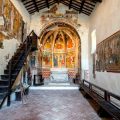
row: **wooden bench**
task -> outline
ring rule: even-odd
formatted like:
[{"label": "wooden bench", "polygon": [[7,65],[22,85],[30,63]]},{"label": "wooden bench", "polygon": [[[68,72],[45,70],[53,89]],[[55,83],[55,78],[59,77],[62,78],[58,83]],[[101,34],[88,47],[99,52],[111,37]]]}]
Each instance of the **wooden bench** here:
[{"label": "wooden bench", "polygon": [[[111,97],[117,100],[118,101],[120,101],[120,96],[114,94],[104,89],[97,86],[96,85],[89,82],[85,80],[82,80],[81,84],[80,85],[80,90],[82,90],[86,93],[94,100],[108,113],[116,120],[120,120],[120,109],[112,103],[111,98]],[[103,96],[99,94],[98,93],[94,88],[93,90],[93,87],[96,88],[104,93],[104,96]]]}]

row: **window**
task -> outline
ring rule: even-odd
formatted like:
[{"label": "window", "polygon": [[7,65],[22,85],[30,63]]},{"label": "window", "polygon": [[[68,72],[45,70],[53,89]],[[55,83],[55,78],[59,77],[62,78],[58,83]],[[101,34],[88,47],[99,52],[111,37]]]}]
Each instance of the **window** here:
[{"label": "window", "polygon": [[91,46],[92,44],[91,51],[92,54],[95,53],[96,49],[96,30],[93,30],[91,34],[91,41],[92,43]]}]

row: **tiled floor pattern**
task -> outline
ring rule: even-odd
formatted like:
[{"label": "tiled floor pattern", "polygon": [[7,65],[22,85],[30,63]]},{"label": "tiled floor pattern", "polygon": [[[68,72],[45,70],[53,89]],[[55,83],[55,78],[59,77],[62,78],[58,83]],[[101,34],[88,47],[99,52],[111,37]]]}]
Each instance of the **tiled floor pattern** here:
[{"label": "tiled floor pattern", "polygon": [[4,108],[1,110],[0,111],[0,120],[102,120],[97,114],[94,110],[89,103],[82,95],[78,90],[50,90],[31,90],[30,93],[26,102],[26,104],[22,104],[21,102],[17,102],[17,104],[14,104],[10,107]]}]

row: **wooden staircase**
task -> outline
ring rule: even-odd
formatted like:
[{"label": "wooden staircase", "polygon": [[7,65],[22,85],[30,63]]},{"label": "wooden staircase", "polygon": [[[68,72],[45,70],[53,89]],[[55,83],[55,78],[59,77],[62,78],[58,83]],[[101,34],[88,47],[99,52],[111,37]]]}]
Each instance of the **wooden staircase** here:
[{"label": "wooden staircase", "polygon": [[0,107],[1,109],[6,99],[7,101],[7,106],[10,106],[11,101],[10,98],[12,91],[12,87],[18,75],[21,70],[21,69],[23,66],[26,59],[30,52],[36,50],[37,48],[37,43],[36,45],[38,37],[37,36],[34,32],[33,30],[27,37],[25,41],[22,43],[21,43],[19,47],[16,51],[14,55],[10,60],[7,65],[5,70],[4,71],[4,75],[1,75],[0,84]]}]

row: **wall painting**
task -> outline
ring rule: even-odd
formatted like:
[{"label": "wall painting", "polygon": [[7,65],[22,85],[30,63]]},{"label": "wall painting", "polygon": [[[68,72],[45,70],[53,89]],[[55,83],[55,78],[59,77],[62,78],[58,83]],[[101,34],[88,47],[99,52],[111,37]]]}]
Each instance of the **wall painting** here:
[{"label": "wall painting", "polygon": [[114,34],[97,45],[96,58],[96,71],[100,71],[115,72],[120,72],[120,31],[118,31],[118,32]]},{"label": "wall painting", "polygon": [[[0,31],[4,31],[1,33],[4,33],[3,37],[5,35],[8,39],[15,38],[21,41],[22,35],[22,18],[20,14],[11,2],[10,0],[1,0],[0,3],[0,20],[2,24],[3,22],[2,26],[0,23]],[[1,37],[3,35],[0,35],[0,39]]]}]

